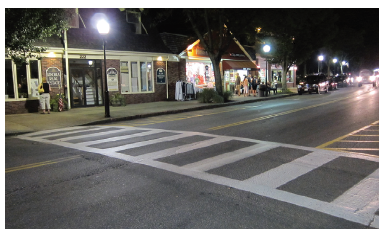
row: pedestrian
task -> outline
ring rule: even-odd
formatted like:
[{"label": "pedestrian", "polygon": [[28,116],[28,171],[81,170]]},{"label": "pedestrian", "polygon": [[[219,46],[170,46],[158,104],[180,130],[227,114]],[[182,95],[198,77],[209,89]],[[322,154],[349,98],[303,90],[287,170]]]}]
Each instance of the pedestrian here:
[{"label": "pedestrian", "polygon": [[252,84],[252,89],[254,97],[256,97],[257,83],[258,81],[256,76],[254,76],[252,80],[251,86]]},{"label": "pedestrian", "polygon": [[46,114],[46,108],[49,115],[50,113],[50,108],[51,110],[50,103],[50,96],[51,88],[47,81],[45,77],[43,77],[41,85],[38,87],[44,89],[44,92],[40,94],[40,99],[41,109],[43,110],[42,114]]},{"label": "pedestrian", "polygon": [[248,97],[249,95],[250,97],[252,86],[252,77],[250,73],[249,72],[247,79],[248,77],[248,81],[249,87],[248,85],[249,91]]},{"label": "pedestrian", "polygon": [[236,90],[239,97],[240,95],[241,81],[241,79],[238,72],[237,74],[236,72]]},{"label": "pedestrian", "polygon": [[247,94],[248,96],[249,84],[248,79],[245,75],[243,82],[244,96],[245,98]]}]

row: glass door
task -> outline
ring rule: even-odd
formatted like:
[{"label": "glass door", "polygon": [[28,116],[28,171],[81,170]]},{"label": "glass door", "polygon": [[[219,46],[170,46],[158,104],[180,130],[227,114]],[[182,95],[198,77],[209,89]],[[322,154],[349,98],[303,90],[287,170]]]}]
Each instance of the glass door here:
[{"label": "glass door", "polygon": [[72,68],[70,71],[71,95],[71,99],[73,107],[93,106],[102,104],[101,78],[96,78],[95,71],[96,70],[92,67],[88,68]]}]

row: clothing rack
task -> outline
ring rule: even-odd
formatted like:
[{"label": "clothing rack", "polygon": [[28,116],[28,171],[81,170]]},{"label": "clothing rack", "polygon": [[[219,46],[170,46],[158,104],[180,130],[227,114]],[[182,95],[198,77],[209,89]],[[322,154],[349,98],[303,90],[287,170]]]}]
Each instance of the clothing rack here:
[{"label": "clothing rack", "polygon": [[195,86],[193,83],[187,83],[183,81],[177,81],[176,83],[175,96],[175,100],[179,101],[190,100],[196,99],[196,95]]}]

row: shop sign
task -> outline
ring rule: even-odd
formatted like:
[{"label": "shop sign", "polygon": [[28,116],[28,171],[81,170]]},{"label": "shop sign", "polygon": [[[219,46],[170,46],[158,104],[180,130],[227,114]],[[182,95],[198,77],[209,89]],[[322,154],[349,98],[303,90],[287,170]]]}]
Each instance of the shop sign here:
[{"label": "shop sign", "polygon": [[108,68],[106,74],[107,72],[107,85],[108,91],[118,91],[118,71],[114,68]]},{"label": "shop sign", "polygon": [[46,79],[49,84],[51,88],[59,88],[61,83],[61,72],[58,68],[54,67],[51,67],[46,70]]},{"label": "shop sign", "polygon": [[156,72],[157,85],[158,84],[165,84],[166,75],[165,74],[165,70],[162,68],[158,68]]}]

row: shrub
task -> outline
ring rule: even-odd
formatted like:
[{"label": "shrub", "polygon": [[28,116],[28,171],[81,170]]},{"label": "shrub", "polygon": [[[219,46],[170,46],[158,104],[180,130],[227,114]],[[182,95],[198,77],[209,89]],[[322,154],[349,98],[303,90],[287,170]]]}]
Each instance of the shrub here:
[{"label": "shrub", "polygon": [[216,95],[217,95],[215,90],[210,88],[205,88],[207,89],[203,89],[203,91],[198,94],[198,101],[201,103],[209,103],[213,101],[213,97]]},{"label": "shrub", "polygon": [[231,91],[227,91],[223,93],[223,97],[218,94],[215,90],[216,89],[206,88],[208,89],[203,89],[203,91],[197,94],[199,103],[210,103],[212,102],[217,103],[221,103],[228,102],[233,97],[233,93]]},{"label": "shrub", "polygon": [[216,103],[224,103],[224,98],[221,96],[217,94],[215,94],[212,99],[213,102]]},{"label": "shrub", "polygon": [[225,91],[223,94],[224,102],[226,102],[230,101],[233,97],[233,92],[231,91]]}]

